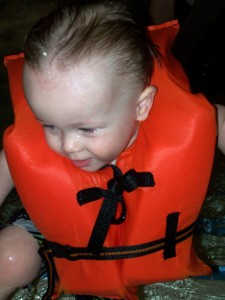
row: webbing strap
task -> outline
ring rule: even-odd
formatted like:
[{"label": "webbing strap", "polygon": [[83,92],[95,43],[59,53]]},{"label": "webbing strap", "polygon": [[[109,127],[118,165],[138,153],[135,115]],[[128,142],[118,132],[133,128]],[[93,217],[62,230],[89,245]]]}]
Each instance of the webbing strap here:
[{"label": "webbing strap", "polygon": [[[90,260],[109,260],[126,259],[138,257],[146,255],[162,250],[164,250],[164,259],[167,259],[176,256],[175,245],[190,237],[193,233],[195,222],[182,230],[175,232],[175,239],[173,235],[172,240],[169,240],[169,236],[153,241],[147,243],[136,245],[130,246],[108,247],[103,247],[99,254],[94,254],[89,251],[87,247],[75,247],[65,246],[52,242],[44,240],[45,247],[50,251],[53,256],[59,258],[65,258],[72,261],[83,259]],[[172,216],[177,218],[178,213],[173,213],[169,215],[173,222]],[[171,223],[167,223],[167,229]]]},{"label": "webbing strap", "polygon": [[163,256],[164,254],[164,259],[166,259],[177,256],[176,255],[176,236],[178,224],[179,214],[181,213],[175,212],[174,213],[170,213],[167,217],[166,228],[165,244],[164,251]]},{"label": "webbing strap", "polygon": [[47,289],[45,293],[42,297],[42,300],[51,300],[54,292],[56,279],[57,277],[57,273],[55,268],[55,264],[53,259],[53,255],[51,251],[52,250],[47,250],[42,244],[39,249],[39,253],[45,264],[47,268],[48,281],[48,285]]}]

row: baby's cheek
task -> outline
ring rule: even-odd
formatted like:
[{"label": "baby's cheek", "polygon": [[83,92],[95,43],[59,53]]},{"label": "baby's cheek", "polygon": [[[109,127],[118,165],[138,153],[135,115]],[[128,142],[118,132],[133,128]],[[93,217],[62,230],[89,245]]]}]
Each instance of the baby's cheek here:
[{"label": "baby's cheek", "polygon": [[123,147],[120,142],[120,138],[118,135],[117,137],[113,137],[109,139],[105,139],[103,143],[96,145],[99,147],[97,148],[96,149],[96,156],[97,156],[103,160],[110,162],[118,157],[123,150]]},{"label": "baby's cheek", "polygon": [[46,142],[49,147],[49,148],[58,153],[61,155],[63,155],[62,150],[61,144],[60,142],[56,137],[49,134],[45,133]]}]

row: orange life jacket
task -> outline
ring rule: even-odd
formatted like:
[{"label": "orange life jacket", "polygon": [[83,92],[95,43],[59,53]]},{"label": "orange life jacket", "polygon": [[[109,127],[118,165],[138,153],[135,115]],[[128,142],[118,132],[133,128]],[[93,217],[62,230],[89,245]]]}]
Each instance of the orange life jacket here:
[{"label": "orange life jacket", "polygon": [[[178,29],[176,22],[151,27],[152,40],[158,45],[162,55],[160,64],[156,62],[152,83],[159,88],[148,119],[140,124],[138,136],[134,144],[118,157],[114,171],[110,166],[96,172],[86,172],[76,168],[71,161],[55,153],[47,147],[41,125],[37,123],[24,98],[22,83],[23,54],[6,57],[5,61],[8,71],[11,95],[15,114],[15,124],[8,128],[4,136],[4,147],[8,163],[16,188],[29,215],[39,230],[49,242],[49,250],[53,255],[59,279],[59,291],[81,294],[86,294],[125,299],[135,299],[135,287],[145,284],[184,278],[190,276],[209,274],[211,270],[195,254],[192,247],[192,232],[206,193],[213,160],[216,132],[215,111],[202,95],[194,95],[190,93],[188,81],[180,65],[170,53],[170,48]],[[70,246],[63,249],[63,245]]]}]

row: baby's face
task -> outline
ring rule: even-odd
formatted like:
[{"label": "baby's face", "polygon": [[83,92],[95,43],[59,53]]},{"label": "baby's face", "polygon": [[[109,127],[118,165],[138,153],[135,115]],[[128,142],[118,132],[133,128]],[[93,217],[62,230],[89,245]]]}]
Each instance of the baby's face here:
[{"label": "baby's face", "polygon": [[135,140],[137,133],[136,108],[136,100],[140,92],[135,89],[125,80],[121,77],[113,75],[106,67],[99,63],[88,62],[80,64],[67,70],[59,71],[53,65],[46,71],[34,72],[26,63],[24,69],[24,87],[27,100],[38,121],[43,125],[47,143],[51,149],[71,160],[75,166],[87,171],[96,171],[108,163],[113,161]]}]

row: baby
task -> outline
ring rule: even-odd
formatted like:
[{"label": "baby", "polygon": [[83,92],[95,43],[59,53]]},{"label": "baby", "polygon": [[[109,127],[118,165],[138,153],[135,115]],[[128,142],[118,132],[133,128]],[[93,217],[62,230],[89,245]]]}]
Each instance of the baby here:
[{"label": "baby", "polygon": [[[136,300],[136,288],[140,285],[157,281],[168,280],[209,273],[210,269],[194,255],[190,253],[194,224],[204,198],[212,164],[215,135],[215,119],[214,110],[201,95],[193,96],[187,92],[188,86],[179,64],[169,55],[163,64],[164,53],[161,47],[162,62],[146,28],[141,26],[125,2],[121,1],[75,1],[71,4],[55,12],[37,23],[26,39],[24,50],[23,85],[27,104],[20,89],[16,94],[14,105],[16,119],[15,126],[7,130],[0,159],[0,204],[15,184],[15,186],[30,217],[43,236],[42,253],[51,263],[50,281],[55,273],[52,265],[55,265],[59,280],[55,293],[65,292]],[[2,230],[0,236],[0,269],[4,270],[0,279],[0,299],[7,299],[14,290],[31,282],[37,275],[40,268],[39,244],[33,236],[20,226],[14,225]],[[149,115],[157,89],[153,83],[163,86],[156,94],[165,101],[155,105],[155,112]],[[166,68],[175,70],[181,83],[167,75]],[[22,68],[23,58],[19,57],[12,75]],[[44,299],[50,299],[54,286],[53,279]],[[176,30],[172,22],[170,34],[166,40],[170,41]],[[154,62],[156,75],[151,82]],[[155,33],[156,43],[160,34]],[[20,82],[18,76],[15,82]],[[10,61],[8,67],[10,73]]]}]

